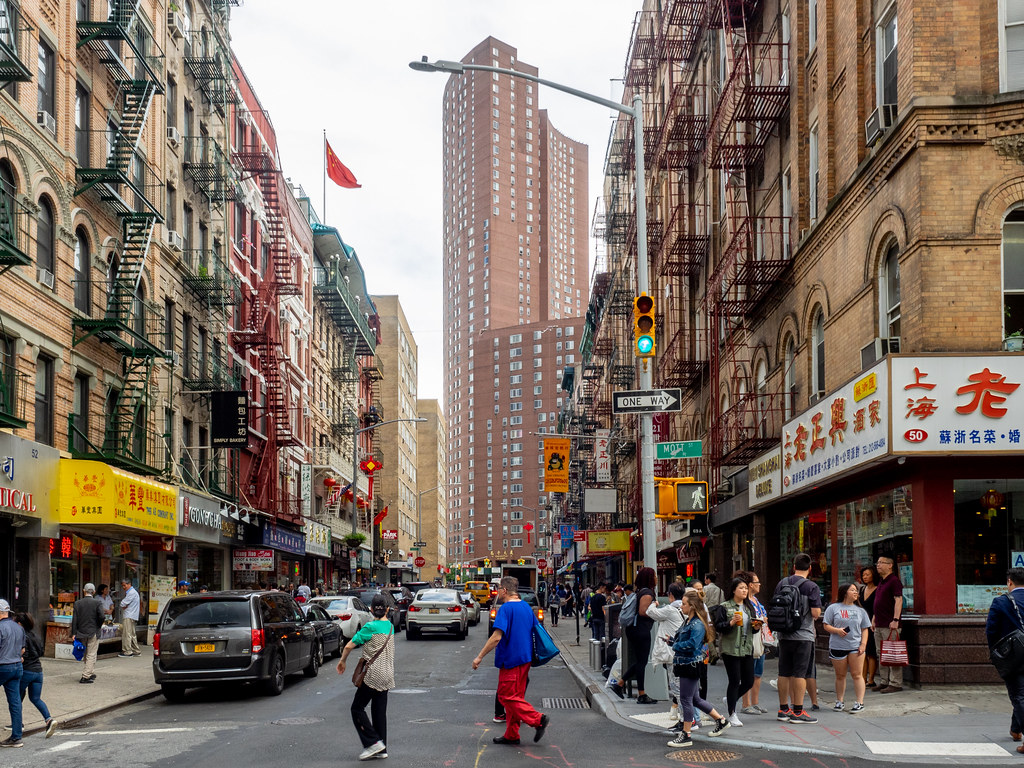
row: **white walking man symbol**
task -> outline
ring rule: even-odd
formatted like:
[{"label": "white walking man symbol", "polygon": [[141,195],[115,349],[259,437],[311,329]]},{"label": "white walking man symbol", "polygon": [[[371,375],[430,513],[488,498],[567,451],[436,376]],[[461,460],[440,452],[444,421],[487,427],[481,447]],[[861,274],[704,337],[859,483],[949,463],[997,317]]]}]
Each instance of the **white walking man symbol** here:
[{"label": "white walking man symbol", "polygon": [[691,495],[691,509],[696,510],[703,510],[705,506],[705,499],[702,485],[697,485]]}]

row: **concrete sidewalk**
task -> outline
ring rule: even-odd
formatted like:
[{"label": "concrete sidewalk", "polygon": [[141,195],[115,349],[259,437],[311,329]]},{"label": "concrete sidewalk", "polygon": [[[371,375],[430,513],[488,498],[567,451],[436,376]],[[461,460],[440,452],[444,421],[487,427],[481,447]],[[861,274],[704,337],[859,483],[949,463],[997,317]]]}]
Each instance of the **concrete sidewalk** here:
[{"label": "concrete sidewalk", "polygon": [[[1010,706],[1005,688],[992,685],[933,687],[923,690],[905,688],[902,692],[882,695],[868,691],[865,696],[865,710],[857,715],[831,710],[835,702],[834,674],[830,666],[818,665],[819,711],[813,712],[820,722],[809,726],[777,722],[778,695],[769,682],[777,677],[777,661],[767,661],[760,693],[760,703],[770,714],[739,716],[744,726],[730,728],[719,738],[709,738],[709,728],[693,731],[693,739],[704,747],[731,745],[782,751],[873,759],[889,762],[926,762],[930,764],[980,765],[1019,764],[1024,757],[1016,753],[1016,745],[1009,736]],[[650,732],[655,743],[668,742],[670,701],[641,706],[632,699],[620,699],[608,689],[601,671],[590,668],[589,649],[590,630],[580,625],[580,643],[577,647],[575,619],[561,618],[558,627],[547,626],[560,648],[565,662],[593,708],[622,725]],[[726,672],[721,664],[709,667],[708,700],[721,712],[725,712]],[[847,679],[847,707],[853,702],[852,681]]]},{"label": "concrete sidewalk", "polygon": [[[96,681],[91,684],[80,684],[83,663],[69,660],[42,659],[44,678],[42,697],[54,718],[62,725],[110,709],[157,695],[161,689],[154,682],[152,667],[152,647],[142,645],[140,657],[122,658],[115,655],[98,658],[96,666]],[[23,723],[26,736],[44,730],[45,724],[42,717],[26,696],[23,703]],[[9,727],[10,719],[5,699],[0,694],[0,723]]]}]

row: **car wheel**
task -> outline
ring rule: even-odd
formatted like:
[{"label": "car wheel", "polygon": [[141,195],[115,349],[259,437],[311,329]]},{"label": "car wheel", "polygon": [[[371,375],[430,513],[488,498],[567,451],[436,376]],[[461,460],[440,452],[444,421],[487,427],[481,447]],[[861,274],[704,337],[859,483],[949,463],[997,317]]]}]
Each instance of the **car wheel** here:
[{"label": "car wheel", "polygon": [[275,654],[270,663],[270,676],[263,684],[264,691],[267,695],[274,696],[280,695],[283,691],[285,686],[285,671],[284,660],[279,654]]},{"label": "car wheel", "polygon": [[346,642],[343,637],[339,636],[338,644],[333,654],[333,658],[340,658],[344,646]]},{"label": "car wheel", "polygon": [[321,642],[315,642],[311,654],[309,664],[303,671],[304,677],[311,678],[317,676],[320,666],[322,666],[324,658],[324,652]]},{"label": "car wheel", "polygon": [[186,689],[185,686],[177,684],[161,684],[161,690],[162,694],[169,703],[179,703],[184,701]]},{"label": "car wheel", "polygon": [[413,627],[407,625],[406,632],[406,639],[411,641],[418,639],[419,635],[419,631]]}]

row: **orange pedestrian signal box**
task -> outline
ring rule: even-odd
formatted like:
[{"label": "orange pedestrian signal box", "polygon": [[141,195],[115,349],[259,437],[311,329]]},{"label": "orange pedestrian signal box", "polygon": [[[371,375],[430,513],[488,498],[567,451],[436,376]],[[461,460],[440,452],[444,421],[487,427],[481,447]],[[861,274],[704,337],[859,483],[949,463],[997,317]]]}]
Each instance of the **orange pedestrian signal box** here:
[{"label": "orange pedestrian signal box", "polygon": [[681,478],[656,478],[657,504],[656,519],[687,520],[709,513],[707,481],[698,481],[691,477]]}]

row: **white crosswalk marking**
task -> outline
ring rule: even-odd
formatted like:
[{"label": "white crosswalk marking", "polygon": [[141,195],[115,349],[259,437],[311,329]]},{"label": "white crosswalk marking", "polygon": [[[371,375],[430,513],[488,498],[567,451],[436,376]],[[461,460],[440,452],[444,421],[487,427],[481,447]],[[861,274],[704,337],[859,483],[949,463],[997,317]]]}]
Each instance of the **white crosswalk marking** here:
[{"label": "white crosswalk marking", "polygon": [[1009,754],[1006,750],[996,744],[988,743],[951,743],[915,742],[865,741],[865,745],[875,754],[900,755],[978,757],[1004,757]]},{"label": "white crosswalk marking", "polygon": [[46,750],[46,752],[61,752],[73,749],[88,743],[90,742],[87,740],[70,740]]}]

